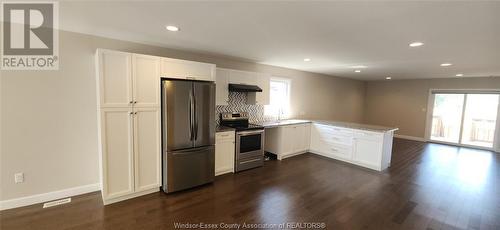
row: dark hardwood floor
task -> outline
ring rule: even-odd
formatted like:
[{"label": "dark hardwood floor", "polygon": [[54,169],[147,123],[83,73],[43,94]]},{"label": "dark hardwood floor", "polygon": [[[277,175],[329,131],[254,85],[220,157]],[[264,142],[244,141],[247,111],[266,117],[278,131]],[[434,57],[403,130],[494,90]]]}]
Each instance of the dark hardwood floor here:
[{"label": "dark hardwood floor", "polygon": [[500,155],[492,152],[395,139],[391,168],[384,172],[380,173],[311,154],[306,154],[281,161],[266,162],[264,167],[235,174],[220,176],[210,185],[170,195],[158,193],[106,206],[102,205],[99,192],[75,197],[71,204],[44,209],[37,205],[0,212],[1,229],[174,229],[174,222],[187,223],[255,223],[314,222],[325,223],[327,229],[500,229]]}]

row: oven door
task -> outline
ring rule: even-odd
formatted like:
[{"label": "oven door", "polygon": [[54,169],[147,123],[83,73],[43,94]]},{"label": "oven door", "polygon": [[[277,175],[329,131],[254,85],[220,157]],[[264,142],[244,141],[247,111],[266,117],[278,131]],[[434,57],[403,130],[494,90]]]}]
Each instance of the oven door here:
[{"label": "oven door", "polygon": [[253,130],[251,131],[242,131],[236,133],[236,160],[241,160],[249,158],[263,157],[264,153],[263,149],[264,145],[264,130]]}]

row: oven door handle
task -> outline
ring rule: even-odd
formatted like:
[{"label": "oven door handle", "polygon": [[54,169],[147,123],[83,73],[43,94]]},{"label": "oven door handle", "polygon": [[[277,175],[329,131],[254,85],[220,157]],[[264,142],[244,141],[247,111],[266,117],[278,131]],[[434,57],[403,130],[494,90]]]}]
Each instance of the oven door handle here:
[{"label": "oven door handle", "polygon": [[256,131],[247,131],[237,132],[236,135],[239,136],[243,136],[254,135],[264,133],[264,130],[258,130]]}]

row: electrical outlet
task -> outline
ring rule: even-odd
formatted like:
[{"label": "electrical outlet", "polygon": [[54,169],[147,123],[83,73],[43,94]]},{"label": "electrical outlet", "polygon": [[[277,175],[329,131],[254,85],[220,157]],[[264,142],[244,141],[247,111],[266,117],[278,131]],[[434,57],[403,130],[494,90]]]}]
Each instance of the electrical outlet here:
[{"label": "electrical outlet", "polygon": [[24,181],[24,173],[17,173],[13,176],[15,177],[15,181],[16,185],[18,183],[23,183]]}]

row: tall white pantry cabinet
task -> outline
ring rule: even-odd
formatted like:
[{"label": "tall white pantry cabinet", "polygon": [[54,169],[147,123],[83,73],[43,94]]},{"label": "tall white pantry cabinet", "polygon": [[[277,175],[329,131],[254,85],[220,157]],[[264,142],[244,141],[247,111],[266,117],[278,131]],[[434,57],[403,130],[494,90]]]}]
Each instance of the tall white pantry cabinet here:
[{"label": "tall white pantry cabinet", "polygon": [[108,50],[98,49],[96,54],[97,88],[99,135],[101,179],[102,196],[104,205],[138,196],[158,191],[160,186],[161,177],[160,160],[161,153],[160,128],[161,121],[160,108],[160,69],[161,61],[160,57],[128,53]]}]

